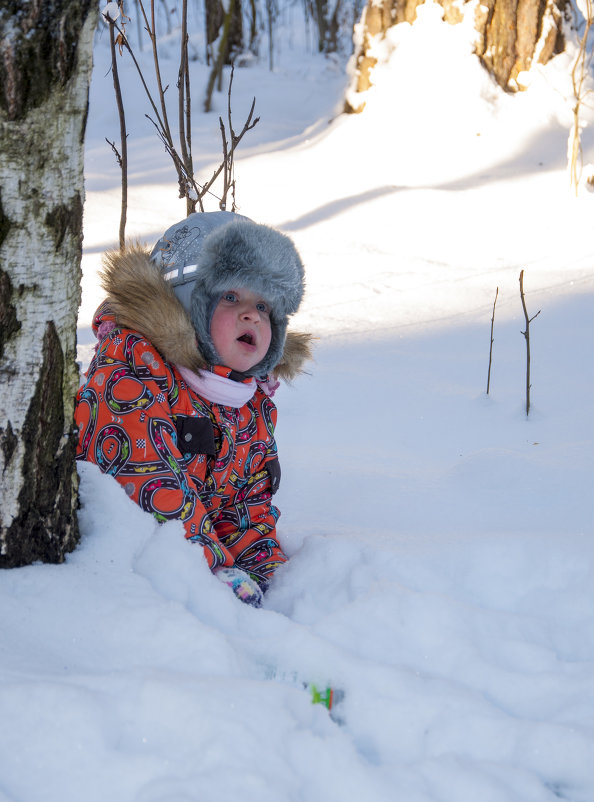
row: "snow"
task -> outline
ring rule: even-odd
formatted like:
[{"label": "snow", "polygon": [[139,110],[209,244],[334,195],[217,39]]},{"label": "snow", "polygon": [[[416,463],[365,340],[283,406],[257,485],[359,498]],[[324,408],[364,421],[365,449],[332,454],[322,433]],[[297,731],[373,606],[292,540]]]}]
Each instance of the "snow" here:
[{"label": "snow", "polygon": [[116,21],[120,18],[121,12],[120,7],[117,2],[108,2],[101,10],[101,14],[105,19],[109,20]]},{"label": "snow", "polygon": [[[592,802],[594,790],[594,549],[591,504],[592,467],[593,197],[583,186],[574,198],[564,160],[571,119],[567,55],[531,71],[529,91],[511,96],[496,89],[471,54],[468,27],[446,27],[434,5],[424,5],[416,24],[398,26],[383,45],[390,53],[361,116],[339,116],[347,80],[346,64],[312,55],[294,32],[279,41],[271,74],[265,58],[235,72],[233,114],[239,129],[255,94],[260,122],[241,145],[236,164],[239,211],[293,236],[307,266],[308,294],[294,325],[316,333],[316,358],[308,374],[278,392],[281,482],[279,535],[292,560],[279,571],[260,611],[243,605],[208,571],[199,549],[185,542],[179,522],[159,526],[93,465],[80,465],[82,543],[62,566],[34,565],[0,575],[1,652],[0,668],[0,801],[227,802],[243,797],[264,802],[393,802]],[[84,365],[92,352],[90,316],[102,296],[95,275],[104,248],[117,246],[120,174],[105,139],[118,131],[105,34],[97,40],[86,150],[87,189],[79,354]],[[128,235],[150,243],[185,214],[172,169],[155,135],[133,71],[122,71],[131,160]],[[202,176],[210,177],[219,150],[218,114],[226,114],[226,93],[215,96],[216,113],[200,113],[200,89],[195,89],[195,149]],[[525,415],[526,348],[518,278],[522,268],[531,328],[532,409]],[[347,693],[333,718],[303,690],[304,681],[333,685]],[[491,316],[497,287],[491,389],[486,396]],[[584,164],[594,163],[594,141],[588,124],[583,130]],[[206,86],[206,67],[192,62],[194,87]],[[165,67],[175,76],[175,57]]]}]

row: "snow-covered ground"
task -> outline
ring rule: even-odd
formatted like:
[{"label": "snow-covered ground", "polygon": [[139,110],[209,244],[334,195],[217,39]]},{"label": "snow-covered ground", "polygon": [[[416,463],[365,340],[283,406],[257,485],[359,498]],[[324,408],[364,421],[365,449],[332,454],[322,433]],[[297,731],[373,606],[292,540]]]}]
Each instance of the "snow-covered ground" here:
[{"label": "snow-covered ground", "polygon": [[[276,72],[268,73],[266,60],[235,71],[234,115],[239,128],[254,94],[261,121],[242,143],[236,166],[239,211],[292,234],[307,266],[308,295],[295,324],[319,336],[311,372],[277,394],[282,468],[280,537],[292,559],[278,574],[261,611],[243,606],[209,573],[199,551],[184,540],[181,524],[158,525],[93,466],[81,466],[81,544],[62,566],[37,565],[0,575],[0,802],[231,802],[240,798],[265,802],[478,802],[591,802],[594,797],[594,583],[592,364],[594,278],[593,193],[570,194],[565,147],[571,118],[566,56],[533,73],[530,91],[509,97],[496,89],[470,53],[468,29],[444,26],[435,7],[426,5],[414,27],[400,25],[390,38],[391,59],[380,71],[363,116],[338,117],[346,82],[344,64],[314,56],[288,37],[278,49]],[[95,277],[102,250],[117,243],[120,177],[108,144],[118,133],[105,36],[97,43],[87,142],[84,278],[79,334],[81,362],[91,351],[90,316],[101,297]],[[167,157],[154,133],[133,73],[124,76],[132,166],[128,234],[150,242],[185,213]],[[207,178],[218,156],[218,113],[226,113],[224,92],[209,116],[198,110],[207,69],[194,62],[196,157]],[[532,409],[525,415],[525,325],[517,280],[522,269],[531,324]],[[345,690],[334,720],[302,690],[305,680]],[[492,309],[497,288],[491,387],[486,391]],[[594,139],[588,126],[583,130],[584,162],[594,161]]]}]

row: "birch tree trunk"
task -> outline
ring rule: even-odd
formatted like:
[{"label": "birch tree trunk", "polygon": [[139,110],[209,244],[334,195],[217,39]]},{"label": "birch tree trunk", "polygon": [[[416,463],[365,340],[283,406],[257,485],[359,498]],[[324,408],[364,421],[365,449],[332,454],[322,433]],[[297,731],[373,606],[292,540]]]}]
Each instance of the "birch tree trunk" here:
[{"label": "birch tree trunk", "polygon": [[74,462],[76,435],[73,425],[73,405],[79,375],[75,360],[77,315],[80,298],[80,264],[82,248],[83,176],[83,150],[92,59],[92,43],[97,14],[94,0],[4,0],[0,9],[0,567],[22,566],[37,560],[59,563],[78,541],[76,472]]}]

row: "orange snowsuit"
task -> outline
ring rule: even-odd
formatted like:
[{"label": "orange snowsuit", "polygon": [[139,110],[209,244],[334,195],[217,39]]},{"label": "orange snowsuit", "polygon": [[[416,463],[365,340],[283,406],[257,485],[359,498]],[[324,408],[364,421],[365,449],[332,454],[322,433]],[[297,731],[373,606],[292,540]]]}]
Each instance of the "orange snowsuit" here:
[{"label": "orange snowsuit", "polygon": [[[115,327],[102,338],[77,396],[75,417],[79,430],[78,459],[96,463],[103,472],[114,476],[134,502],[160,520],[179,519],[184,523],[186,538],[201,545],[211,569],[221,566],[235,566],[248,572],[264,587],[276,568],[287,559],[276,538],[276,523],[280,513],[271,502],[281,477],[274,434],[277,412],[273,402],[259,386],[251,400],[238,409],[205,400],[187,386],[178,370],[140,333],[124,327]],[[107,303],[98,309],[93,325],[95,333],[116,323]],[[228,377],[232,371],[216,366],[213,371]]]}]

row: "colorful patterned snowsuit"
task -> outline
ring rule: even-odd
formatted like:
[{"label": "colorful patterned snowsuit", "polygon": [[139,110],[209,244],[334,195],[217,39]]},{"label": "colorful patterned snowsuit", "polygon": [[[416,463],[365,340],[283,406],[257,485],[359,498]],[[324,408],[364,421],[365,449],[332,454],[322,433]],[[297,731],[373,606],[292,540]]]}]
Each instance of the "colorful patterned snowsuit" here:
[{"label": "colorful patterned snowsuit", "polygon": [[[252,574],[264,587],[277,566],[287,560],[277,541],[275,528],[279,513],[270,501],[281,477],[274,435],[277,408],[259,387],[252,399],[239,410],[207,401],[188,388],[176,368],[167,362],[143,335],[125,328],[115,328],[101,341],[78,395],[75,416],[79,431],[78,459],[90,461],[118,480],[129,496],[144,510],[151,512],[158,520],[181,519],[188,539],[202,545],[211,570],[219,566],[236,566]],[[100,324],[113,320],[106,305],[98,309],[93,325],[96,334]],[[215,367],[217,374],[229,376],[229,369]]]}]

